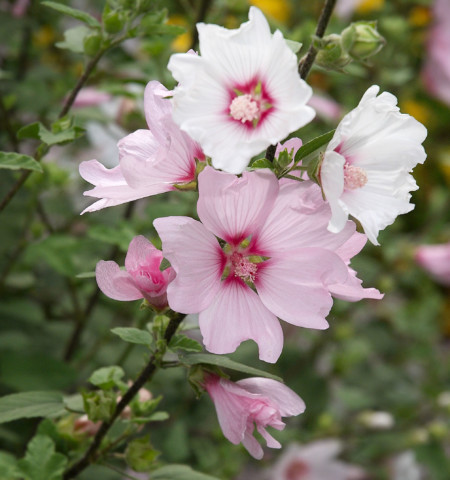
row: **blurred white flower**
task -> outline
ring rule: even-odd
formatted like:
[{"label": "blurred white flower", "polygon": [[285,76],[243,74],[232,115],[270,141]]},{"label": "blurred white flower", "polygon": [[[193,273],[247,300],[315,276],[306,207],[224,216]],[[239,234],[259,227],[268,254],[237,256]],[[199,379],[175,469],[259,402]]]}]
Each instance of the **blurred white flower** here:
[{"label": "blurred white flower", "polygon": [[393,416],[389,412],[381,411],[366,411],[361,413],[358,418],[361,423],[367,427],[376,430],[385,430],[389,429],[393,427],[395,423]]}]

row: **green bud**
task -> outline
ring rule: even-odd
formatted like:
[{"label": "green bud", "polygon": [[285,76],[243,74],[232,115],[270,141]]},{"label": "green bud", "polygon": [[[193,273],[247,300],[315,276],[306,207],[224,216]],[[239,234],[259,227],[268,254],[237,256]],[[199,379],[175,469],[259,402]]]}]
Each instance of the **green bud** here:
[{"label": "green bud", "polygon": [[376,54],[382,49],[386,42],[384,38],[378,33],[376,26],[376,22],[357,22],[352,24],[343,31],[341,36],[343,49],[353,58],[359,60],[364,60]]},{"label": "green bud", "polygon": [[125,458],[128,465],[134,470],[138,472],[146,472],[151,469],[157,457],[161,453],[154,449],[150,442],[150,438],[148,434],[147,436],[133,440],[129,443],[125,452]]},{"label": "green bud", "polygon": [[316,46],[319,50],[316,59],[316,63],[320,66],[327,69],[335,69],[340,70],[351,62],[351,58],[343,48],[341,42],[341,37],[336,34],[331,34],[318,41],[315,42]]},{"label": "green bud", "polygon": [[90,420],[94,422],[108,420],[112,415],[116,406],[116,394],[112,391],[102,391],[86,392],[82,393],[84,408]]},{"label": "green bud", "polygon": [[288,149],[284,149],[275,160],[276,164],[282,169],[286,168],[293,160],[292,155],[291,156],[287,150]]},{"label": "green bud", "polygon": [[89,56],[93,56],[97,54],[101,46],[102,40],[102,36],[98,33],[91,33],[85,37],[83,41],[83,45],[84,53]]},{"label": "green bud", "polygon": [[119,32],[123,29],[125,22],[124,15],[119,12],[113,11],[103,16],[103,22],[105,30],[108,34],[115,34]]}]

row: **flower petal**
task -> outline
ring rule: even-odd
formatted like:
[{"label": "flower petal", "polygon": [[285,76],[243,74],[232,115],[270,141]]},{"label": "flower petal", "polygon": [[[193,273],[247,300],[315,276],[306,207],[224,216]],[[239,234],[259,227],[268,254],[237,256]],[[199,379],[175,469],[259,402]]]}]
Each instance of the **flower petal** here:
[{"label": "flower petal", "polygon": [[126,272],[120,269],[116,262],[110,261],[101,261],[97,263],[96,270],[96,277],[97,283],[101,291],[107,296],[116,300],[124,301],[135,300],[143,298],[143,294],[135,285],[130,275]]},{"label": "flower petal", "polygon": [[252,290],[239,279],[230,276],[227,280],[223,281],[215,299],[208,308],[200,313],[199,322],[205,345],[208,351],[219,354],[234,352],[242,341],[253,339],[259,346],[259,358],[265,362],[275,363],[281,353],[283,344],[283,334],[279,322],[273,314],[265,308],[254,291]]}]

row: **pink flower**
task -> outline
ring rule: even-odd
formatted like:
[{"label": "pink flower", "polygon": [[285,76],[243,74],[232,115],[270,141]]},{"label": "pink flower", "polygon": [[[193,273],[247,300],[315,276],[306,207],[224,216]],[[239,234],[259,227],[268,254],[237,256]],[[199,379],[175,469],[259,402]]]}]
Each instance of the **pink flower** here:
[{"label": "pink flower", "polygon": [[143,236],[137,236],[131,242],[125,260],[126,271],[120,269],[114,261],[99,261],[96,268],[96,278],[99,287],[105,295],[116,300],[123,301],[135,300],[144,298],[151,305],[159,309],[164,309],[167,305],[167,297],[166,292],[168,284],[174,279],[176,273],[170,267],[163,271],[159,268],[163,257],[162,252],[157,249]]},{"label": "pink flower", "polygon": [[450,286],[450,243],[445,244],[435,245],[424,245],[417,248],[415,257],[418,264],[422,266],[436,281],[446,286]]},{"label": "pink flower", "polygon": [[430,30],[427,45],[427,51],[426,60],[422,74],[425,85],[429,92],[450,106],[450,5],[448,0],[436,0],[434,3],[434,14],[435,22]]},{"label": "pink flower", "polygon": [[232,31],[216,25],[197,23],[201,55],[183,54],[173,54],[167,66],[179,84],[173,92],[174,118],[183,130],[200,143],[205,153],[210,156],[214,167],[232,173],[241,173],[247,166],[251,158],[269,146],[282,140],[290,133],[310,122],[314,116],[314,110],[306,105],[312,93],[311,89],[298,75],[297,59],[278,30],[272,34],[268,23],[261,11],[255,7],[249,9],[249,21]]},{"label": "pink flower", "polygon": [[333,439],[326,439],[317,441],[303,446],[291,444],[272,469],[270,480],[358,480],[367,478],[363,470],[359,467],[347,464],[336,459],[342,448],[341,442]]},{"label": "pink flower", "polygon": [[111,99],[111,95],[107,93],[92,87],[85,87],[80,90],[73,104],[73,108],[78,108],[90,106],[95,106],[104,103]]},{"label": "pink flower", "polygon": [[145,197],[174,190],[176,184],[185,184],[195,180],[196,159],[203,160],[204,156],[198,144],[191,140],[188,135],[180,130],[173,121],[171,114],[172,109],[170,101],[164,98],[169,92],[159,82],[153,81],[146,86],[144,98],[144,107],[149,130],[138,130],[118,142],[120,164],[109,170],[95,160],[80,163],[80,175],[96,187],[84,193],[85,195],[101,199],[85,209],[82,213],[95,211],[106,207],[113,206]]},{"label": "pink flower", "polygon": [[265,429],[269,426],[279,430],[284,430],[285,424],[280,417],[294,416],[303,413],[305,409],[305,404],[299,396],[286,386],[274,380],[258,377],[241,380],[235,383],[215,375],[208,374],[205,380],[204,386],[214,403],[220,425],[225,437],[232,443],[236,445],[242,443],[251,455],[257,459],[261,459],[263,455],[263,450],[253,435],[255,425],[258,432],[266,441],[269,448],[281,448],[281,444],[270,435]]},{"label": "pink flower", "polygon": [[329,97],[322,94],[313,94],[313,95],[307,104],[314,108],[318,116],[326,120],[333,121],[339,121],[343,114],[343,110],[341,106],[334,100]]},{"label": "pink flower", "polygon": [[88,436],[94,436],[100,428],[102,422],[99,421],[97,422],[90,421],[86,413],[75,420],[74,425],[74,429],[75,433],[84,434]]},{"label": "pink flower", "polygon": [[243,340],[252,339],[259,345],[259,357],[266,362],[275,362],[281,353],[283,342],[282,330],[276,316],[292,324],[309,328],[324,329],[329,326],[325,319],[332,306],[331,294],[353,300],[364,298],[382,298],[378,290],[361,288],[360,281],[349,272],[347,262],[362,247],[365,237],[355,233],[355,224],[350,221],[338,235],[326,231],[331,209],[322,200],[320,188],[310,182],[294,182],[280,186],[275,175],[267,170],[244,172],[241,178],[207,167],[199,176],[199,198],[197,209],[201,223],[188,217],[171,217],[155,219],[154,224],[162,240],[164,256],[168,258],[178,275],[168,288],[168,302],[173,310],[184,313],[199,313],[199,324],[206,348],[212,353],[229,353],[234,351]]}]

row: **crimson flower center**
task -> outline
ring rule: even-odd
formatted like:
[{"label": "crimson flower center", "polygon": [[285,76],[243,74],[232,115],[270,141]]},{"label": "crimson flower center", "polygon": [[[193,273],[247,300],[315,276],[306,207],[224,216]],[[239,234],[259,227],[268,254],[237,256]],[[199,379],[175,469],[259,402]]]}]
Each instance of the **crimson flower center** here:
[{"label": "crimson flower center", "polygon": [[242,86],[238,86],[232,89],[228,111],[229,116],[234,120],[239,122],[250,128],[256,128],[258,124],[262,121],[267,114],[269,110],[273,108],[272,100],[266,91],[261,81],[254,81]]},{"label": "crimson flower center", "polygon": [[366,171],[363,168],[345,163],[344,168],[344,188],[353,190],[363,187],[367,183],[368,179]]},{"label": "crimson flower center", "polygon": [[238,277],[247,282],[254,282],[256,275],[258,269],[257,264],[250,262],[248,258],[241,253],[236,251],[231,254],[230,258],[231,266],[231,273]]}]

